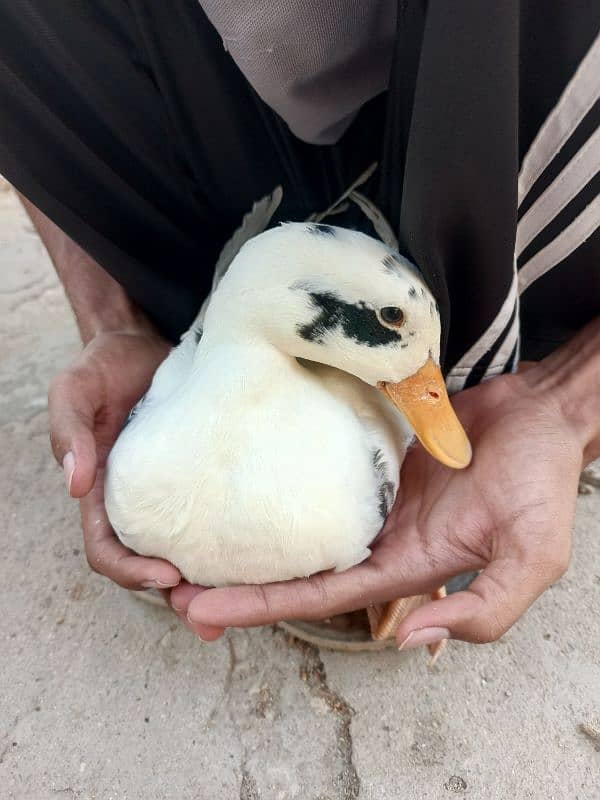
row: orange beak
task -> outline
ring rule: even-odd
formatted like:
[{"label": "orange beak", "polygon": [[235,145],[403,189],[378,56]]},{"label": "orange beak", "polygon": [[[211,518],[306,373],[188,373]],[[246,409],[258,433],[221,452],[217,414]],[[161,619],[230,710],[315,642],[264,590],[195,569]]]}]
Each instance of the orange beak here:
[{"label": "orange beak", "polygon": [[413,375],[398,383],[381,382],[378,386],[404,415],[414,430],[417,437],[428,452],[442,463],[452,468],[461,469],[468,466],[472,458],[472,449],[468,438],[451,405],[440,368],[429,358],[421,369]]}]

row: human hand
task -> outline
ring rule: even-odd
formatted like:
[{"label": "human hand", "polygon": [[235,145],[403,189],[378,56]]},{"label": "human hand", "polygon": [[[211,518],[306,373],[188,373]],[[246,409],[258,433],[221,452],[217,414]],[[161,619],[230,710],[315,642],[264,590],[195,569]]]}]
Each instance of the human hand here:
[{"label": "human hand", "polygon": [[[598,454],[597,408],[590,407],[586,396],[597,397],[597,354],[585,342],[575,341],[521,375],[503,375],[454,397],[454,406],[471,439],[475,459],[466,471],[451,471],[433,460],[419,445],[409,451],[402,469],[401,492],[368,561],[343,573],[324,573],[308,579],[266,585],[197,590],[186,585],[172,591],[172,602],[185,609],[192,625],[231,626],[254,626],[286,619],[318,619],[397,598],[431,592],[453,576],[470,570],[483,570],[468,589],[413,610],[397,629],[397,641],[412,647],[433,636],[485,643],[499,638],[550,584],[559,578],[568,566],[577,486],[582,464]],[[588,358],[585,381],[575,379],[574,361]],[[587,336],[598,341],[600,326],[597,322]]]},{"label": "human hand", "polygon": [[52,449],[59,464],[63,466],[69,495],[79,498],[86,555],[91,568],[127,589],[162,588],[178,585],[181,577],[179,571],[167,561],[138,556],[119,542],[110,525],[104,505],[104,473],[107,457],[131,408],[147,390],[156,369],[169,351],[169,344],[149,328],[100,333],[91,339],[75,362],[53,380],[49,394],[49,411]]}]

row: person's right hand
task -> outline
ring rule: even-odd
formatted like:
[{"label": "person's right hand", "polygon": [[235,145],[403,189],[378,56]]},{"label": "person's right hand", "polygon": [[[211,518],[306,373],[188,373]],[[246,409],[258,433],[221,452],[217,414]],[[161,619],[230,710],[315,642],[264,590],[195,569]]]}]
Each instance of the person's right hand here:
[{"label": "person's right hand", "polygon": [[178,585],[182,577],[177,568],[165,560],[138,556],[119,542],[110,525],[104,505],[104,474],[107,457],[130,410],[146,391],[158,366],[168,353],[170,344],[149,329],[97,334],[86,346],[77,360],[53,380],[49,394],[50,436],[54,456],[63,467],[69,495],[80,500],[85,550],[90,568],[126,588],[137,590],[154,587],[164,589]]}]

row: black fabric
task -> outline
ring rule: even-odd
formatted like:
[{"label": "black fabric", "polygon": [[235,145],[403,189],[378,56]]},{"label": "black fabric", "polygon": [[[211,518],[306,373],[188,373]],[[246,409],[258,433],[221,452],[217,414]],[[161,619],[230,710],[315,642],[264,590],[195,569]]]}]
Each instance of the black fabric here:
[{"label": "black fabric", "polygon": [[147,1],[81,0],[23,0],[17,4],[0,0],[0,172],[83,247],[119,281],[167,335],[175,340],[187,327],[210,288],[213,268],[221,248],[255,200],[282,183],[285,198],[278,218],[302,219],[314,211],[326,208],[377,156],[382,127],[383,97],[364,108],[342,143],[326,149],[306,144],[291,136],[282,122],[257,97],[224,50],[220,40],[195,0],[175,0],[167,4]]},{"label": "black fabric", "polygon": [[518,84],[518,1],[489,4],[472,0],[458,3],[434,2],[428,3],[413,104],[400,207],[382,206],[398,229],[409,255],[426,274],[440,306],[443,330],[449,337],[445,360],[453,365],[492,321],[511,282],[516,215]]},{"label": "black fabric", "polygon": [[[513,0],[491,4],[479,0],[399,2],[397,41],[389,91],[367,104],[338,145],[324,148],[300,142],[257,96],[223,48],[222,43],[195,0],[61,0],[0,0],[0,172],[98,260],[173,340],[186,328],[209,289],[218,251],[255,200],[281,183],[285,199],[276,219],[301,219],[328,206],[374,160],[381,164],[366,189],[390,219],[406,252],[420,267],[438,298],[444,323],[446,367],[452,366],[493,321],[511,282],[517,208],[516,187],[520,160],[590,45],[598,28],[598,6],[593,3],[564,4],[556,0]],[[600,240],[598,233],[525,293],[522,305],[523,353],[543,356],[600,310]],[[361,224],[354,209],[340,224]]]}]

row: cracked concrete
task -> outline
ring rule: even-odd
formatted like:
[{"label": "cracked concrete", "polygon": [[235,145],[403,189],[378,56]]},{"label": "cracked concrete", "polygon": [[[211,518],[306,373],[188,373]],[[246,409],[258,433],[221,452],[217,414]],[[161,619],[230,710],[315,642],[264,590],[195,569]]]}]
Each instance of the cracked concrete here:
[{"label": "cracked concrete", "polygon": [[78,800],[201,800],[208,798],[251,800],[441,800],[458,796],[479,800],[593,800],[600,797],[600,615],[600,470],[590,471],[581,486],[573,564],[569,572],[500,643],[480,648],[452,643],[435,669],[427,670],[425,653],[399,655],[394,651],[355,655],[328,652],[294,641],[278,630],[235,631],[213,646],[200,643],[165,610],[149,606],[89,571],[82,549],[76,504],[66,499],[61,476],[50,455],[47,438],[46,391],[50,377],[74,355],[78,346],[73,320],[41,246],[8,187],[0,182],[0,400],[2,567],[0,637],[0,795],[11,800],[43,800],[62,797]]}]

